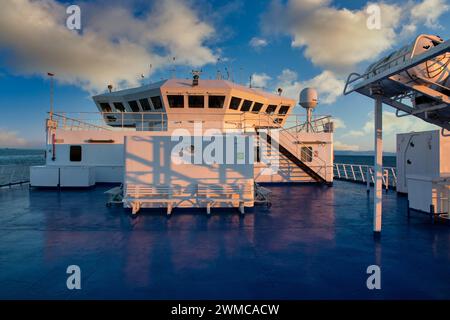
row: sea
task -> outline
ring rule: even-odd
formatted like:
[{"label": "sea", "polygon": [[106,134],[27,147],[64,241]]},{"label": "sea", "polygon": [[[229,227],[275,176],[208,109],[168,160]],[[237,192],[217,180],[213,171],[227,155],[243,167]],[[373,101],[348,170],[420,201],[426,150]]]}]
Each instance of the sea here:
[{"label": "sea", "polygon": [[[33,149],[17,149],[7,148],[1,149],[0,147],[0,165],[17,165],[26,166],[41,165],[45,164],[45,150]],[[373,155],[349,155],[335,154],[335,163],[356,164],[369,165],[373,165]],[[396,156],[383,156],[383,165],[386,167],[396,167]]]},{"label": "sea", "polygon": [[31,166],[37,165],[41,165],[45,164],[45,150],[33,149],[26,149],[0,148],[0,165],[4,166],[5,165]]},{"label": "sea", "polygon": [[[335,154],[334,159],[334,163],[350,164],[373,165],[374,161],[374,156],[372,155],[345,155]],[[396,167],[396,156],[390,155],[388,156],[383,156],[383,166],[386,167]]]}]

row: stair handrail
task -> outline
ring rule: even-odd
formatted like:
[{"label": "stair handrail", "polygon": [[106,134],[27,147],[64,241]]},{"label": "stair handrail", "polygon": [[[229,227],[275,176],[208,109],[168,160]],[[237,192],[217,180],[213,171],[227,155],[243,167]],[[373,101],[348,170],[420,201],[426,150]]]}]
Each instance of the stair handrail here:
[{"label": "stair handrail", "polygon": [[[275,126],[275,128],[279,129],[280,135],[286,138],[296,142],[294,145],[296,145],[297,150],[295,150],[294,154],[297,158],[301,160],[303,155],[310,156],[305,150],[304,152],[302,147],[309,147],[301,141],[286,129],[282,127],[280,123],[273,118],[270,114],[258,114],[259,125],[258,128],[265,128],[269,130]],[[312,160],[318,160],[319,164],[317,165],[320,169],[315,172],[326,180],[327,172],[327,162],[318,156],[312,156]],[[267,124],[272,124],[271,126],[267,125],[268,126],[261,125],[261,116],[267,117]],[[243,122],[244,131],[247,127],[245,126],[246,122],[246,115],[244,112],[243,117]],[[325,169],[325,177],[319,173],[323,170],[321,169]],[[290,148],[287,149],[291,152]],[[280,143],[280,141],[277,142]]]}]

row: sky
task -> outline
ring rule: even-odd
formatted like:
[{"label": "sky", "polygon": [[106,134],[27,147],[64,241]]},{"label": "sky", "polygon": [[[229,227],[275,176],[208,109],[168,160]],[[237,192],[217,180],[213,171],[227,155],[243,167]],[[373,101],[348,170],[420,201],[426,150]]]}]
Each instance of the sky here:
[{"label": "sky", "polygon": [[[0,17],[0,147],[42,148],[44,141],[44,123],[50,102],[50,85],[47,72],[55,73],[55,110],[97,112],[91,96],[105,91],[110,82],[117,89],[137,86],[148,81],[155,81],[172,77],[188,78],[192,69],[202,69],[201,78],[215,79],[218,71],[238,83],[248,85],[251,77],[252,85],[270,92],[282,87],[284,95],[297,99],[300,91],[307,86],[317,88],[319,95],[319,105],[315,111],[315,115],[332,115],[336,125],[335,150],[373,151],[373,101],[357,94],[343,96],[342,92],[346,77],[352,72],[363,72],[368,65],[402,46],[411,42],[421,33],[437,34],[446,40],[450,38],[450,0],[388,0],[384,1],[340,0],[233,0],[229,1],[211,0],[120,1],[116,0],[80,1],[34,0],[2,0]],[[395,151],[395,134],[403,132],[429,130],[437,128],[413,117],[396,118],[393,108],[384,106],[384,151]],[[80,7],[81,30],[70,30],[66,24],[69,15],[66,11],[71,4]],[[380,28],[369,28],[367,23],[373,5],[380,9]],[[294,112],[304,113],[299,105]]]}]

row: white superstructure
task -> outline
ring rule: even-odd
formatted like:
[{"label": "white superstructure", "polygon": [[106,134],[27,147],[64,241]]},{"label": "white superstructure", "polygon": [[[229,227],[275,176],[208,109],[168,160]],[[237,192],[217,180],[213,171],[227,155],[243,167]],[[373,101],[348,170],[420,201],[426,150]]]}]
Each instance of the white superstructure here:
[{"label": "white superstructure", "polygon": [[[195,80],[172,79],[136,88],[110,92],[93,97],[99,113],[53,113],[47,123],[47,151],[46,166],[31,168],[31,186],[90,186],[96,183],[123,183],[127,200],[127,190],[143,190],[144,186],[166,190],[166,197],[175,197],[178,201],[164,201],[160,203],[140,201],[139,206],[134,206],[131,200],[124,203],[136,212],[140,207],[167,206],[225,206],[221,201],[198,201],[199,189],[212,190],[219,185],[228,190],[241,190],[241,198],[246,194],[243,201],[232,201],[227,204],[251,206],[253,199],[247,197],[255,182],[317,182],[331,184],[333,180],[333,127],[329,117],[318,117],[307,122],[292,114],[296,101],[280,95],[268,93],[236,84],[225,80]],[[192,159],[191,163],[177,164],[175,158],[181,156],[185,161],[188,153]],[[174,196],[176,188],[184,188],[183,192],[178,191],[179,198]],[[147,195],[155,193],[155,189],[146,189]],[[185,195],[188,190],[197,202]],[[232,147],[234,154],[230,159],[229,152]],[[75,175],[73,179],[67,179],[71,174]]]}]

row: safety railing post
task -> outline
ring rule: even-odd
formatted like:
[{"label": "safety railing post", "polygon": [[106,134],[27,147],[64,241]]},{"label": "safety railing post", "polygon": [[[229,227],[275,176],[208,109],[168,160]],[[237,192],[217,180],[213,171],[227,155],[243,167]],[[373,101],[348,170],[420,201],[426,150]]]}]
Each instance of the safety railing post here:
[{"label": "safety railing post", "polygon": [[366,189],[367,193],[370,193],[370,167],[368,166],[366,166],[367,170],[366,171]]},{"label": "safety railing post", "polygon": [[384,169],[384,173],[385,177],[384,182],[385,180],[385,191],[388,192],[389,186],[389,171],[386,169]]},{"label": "safety railing post", "polygon": [[355,174],[353,165],[350,165],[352,173],[353,179],[355,182],[357,180]]},{"label": "safety railing post", "polygon": [[365,182],[364,174],[363,173],[362,167],[363,166],[359,165],[359,171],[361,176],[362,182]]}]

